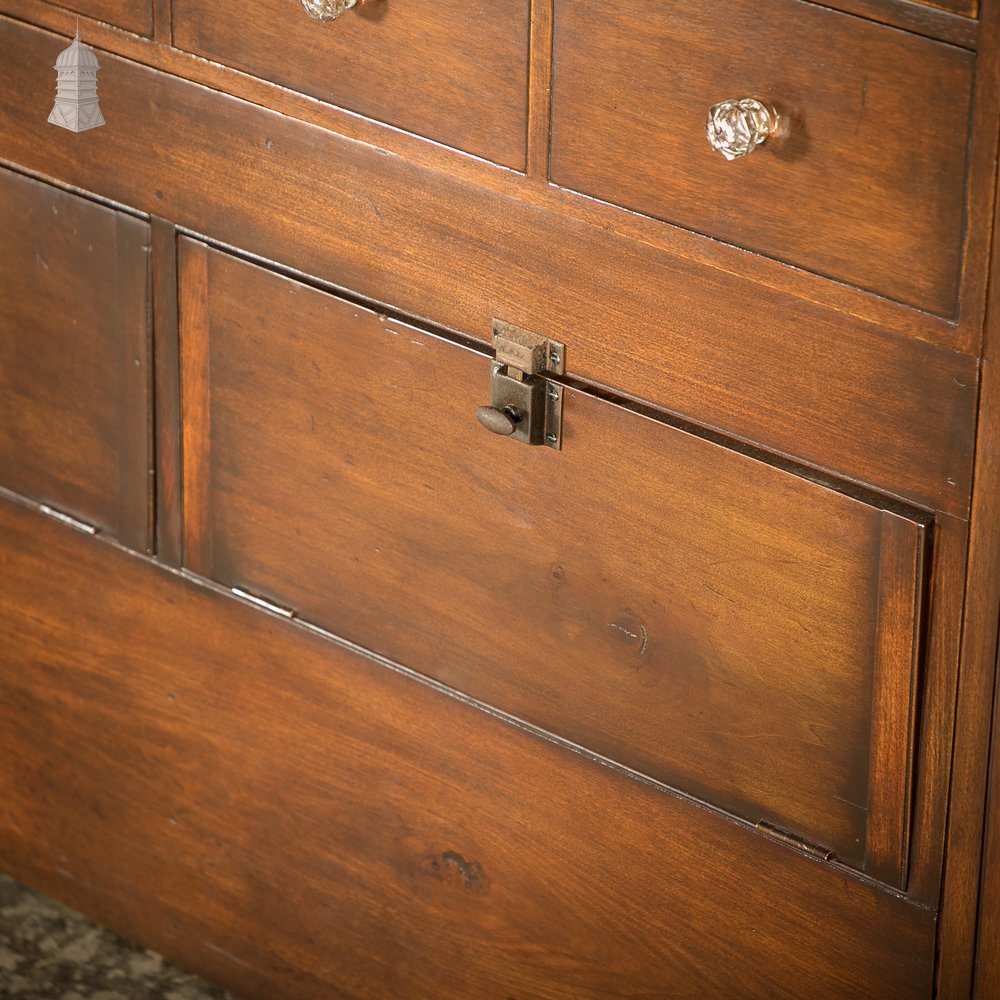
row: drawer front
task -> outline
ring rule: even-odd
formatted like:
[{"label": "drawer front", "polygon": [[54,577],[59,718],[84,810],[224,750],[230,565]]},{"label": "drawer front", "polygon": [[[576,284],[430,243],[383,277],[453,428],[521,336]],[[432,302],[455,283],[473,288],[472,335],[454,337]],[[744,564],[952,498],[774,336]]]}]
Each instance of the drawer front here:
[{"label": "drawer front", "polygon": [[141,221],[8,171],[0,170],[0,369],[0,486],[107,530],[134,548],[146,548],[149,516],[148,317],[147,269],[148,227]]},{"label": "drawer front", "polygon": [[833,850],[840,859],[898,883],[903,850],[924,526],[588,395],[566,390],[564,449],[530,448],[486,433],[473,416],[488,395],[490,364],[484,357],[195,243],[185,242],[181,256],[185,562],[196,571],[294,609],[298,615],[510,713],[754,822],[766,821]]},{"label": "drawer front", "polygon": [[529,1],[409,0],[405,3],[370,0],[329,23],[310,19],[299,0],[244,0],[237,17],[225,16],[214,0],[173,0],[174,43],[180,47],[358,113],[508,166],[523,169],[526,152]]},{"label": "drawer front", "polygon": [[934,919],[932,911],[757,836],[753,832],[523,732],[335,645],[0,502],[0,534],[7,542],[0,597],[0,670],[0,854],[6,869],[221,982],[248,1000],[544,998],[550,1000],[757,998],[761,1000],[929,1000],[933,985]]},{"label": "drawer front", "polygon": [[97,19],[138,34],[148,36],[152,35],[152,0],[97,0],[68,0],[57,5],[83,15]]},{"label": "drawer front", "polygon": [[[760,5],[743,0],[706,4],[700,2],[595,4],[579,0],[556,0],[551,179],[555,183],[950,318],[956,308],[963,236],[965,185],[974,57],[964,50],[797,0],[774,0],[762,15]],[[709,109],[725,100],[754,97],[779,111],[779,132],[751,154],[730,162],[710,147],[705,131]]]}]

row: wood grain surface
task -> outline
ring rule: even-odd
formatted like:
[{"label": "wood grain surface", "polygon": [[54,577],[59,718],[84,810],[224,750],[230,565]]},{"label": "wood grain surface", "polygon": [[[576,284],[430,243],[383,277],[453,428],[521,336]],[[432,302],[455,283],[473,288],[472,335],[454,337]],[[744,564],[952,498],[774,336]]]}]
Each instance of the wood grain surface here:
[{"label": "wood grain surface", "polygon": [[[1000,720],[993,714],[997,687],[1000,592],[1000,535],[996,516],[1000,503],[1000,271],[1000,256],[994,253],[990,281],[990,307],[986,322],[982,376],[981,417],[977,433],[975,483],[971,520],[957,698],[955,751],[949,803],[947,848],[939,938],[942,957],[937,978],[940,991],[945,997],[970,995],[978,987],[977,999],[991,996],[987,987],[996,981],[995,957],[989,950],[996,947],[996,915],[984,909],[995,902],[995,873],[990,867],[996,860],[994,816],[990,748]],[[984,935],[977,948],[977,929],[982,919]],[[989,13],[1000,16],[1000,8],[990,5]],[[981,979],[977,987],[977,960]],[[994,233],[1000,220],[994,218]]]},{"label": "wood grain surface", "polygon": [[407,997],[462,1000],[474,997],[590,999],[723,996],[828,1000],[929,997],[934,922],[932,913],[837,869],[531,735],[333,644],[11,505],[0,502],[3,572],[0,576],[0,663],[0,863],[9,871],[252,1000]]},{"label": "wood grain surface", "polygon": [[[529,83],[529,126],[532,150],[527,175],[517,172],[325,103],[270,82],[91,19],[82,21],[90,45],[318,126],[486,188],[556,212],[771,287],[868,322],[874,322],[928,342],[977,354],[980,341],[988,250],[988,230],[978,221],[991,215],[994,191],[1000,76],[987,53],[996,49],[991,15],[980,23],[904,0],[845,0],[835,5],[874,20],[952,42],[973,51],[982,46],[986,57],[977,62],[977,81],[966,214],[969,236],[963,261],[962,298],[957,323],[938,317],[756,254],[548,184],[548,102],[546,80],[552,45],[545,41],[547,11],[537,8],[532,15],[532,65]],[[0,0],[0,10],[13,18],[72,37],[73,15],[42,0]],[[165,0],[156,9],[156,39],[170,38]]]},{"label": "wood grain surface", "polygon": [[133,548],[146,550],[150,529],[149,416],[148,227],[139,220],[4,170],[0,170],[0,395],[0,486],[47,504],[111,533]]},{"label": "wood grain surface", "polygon": [[[970,53],[796,0],[777,0],[766,7],[744,0],[707,4],[695,0],[652,7],[637,0],[608,6],[580,0],[556,0],[551,175],[554,182],[949,317],[956,311],[964,221],[967,147],[975,61]],[[724,100],[753,96],[778,109],[781,131],[753,154],[730,163],[710,147],[704,130],[709,109]]]},{"label": "wood grain surface", "polygon": [[905,834],[923,542],[921,526],[592,397],[566,390],[563,450],[531,448],[486,433],[473,416],[488,394],[490,366],[484,357],[190,241],[183,241],[181,330],[185,439],[185,562],[196,571],[274,599],[308,619],[533,723],[754,821],[767,820],[832,849],[848,863],[867,861],[883,878],[898,882]]},{"label": "wood grain surface", "polygon": [[[529,0],[367,0],[333,22],[322,23],[310,18],[296,0],[242,0],[238,17],[222,16],[215,0],[173,0],[173,44],[328,102],[522,171],[526,161],[529,13]],[[341,182],[352,184],[349,174]]]},{"label": "wood grain surface", "polygon": [[156,527],[155,542],[157,557],[170,565],[179,566],[181,561],[181,438],[179,352],[177,317],[178,313],[177,236],[175,227],[165,220],[153,218],[151,222],[151,285],[154,339],[155,407],[155,441]]},{"label": "wood grain surface", "polygon": [[[983,855],[976,954],[975,993],[976,1000],[987,1000],[1000,994],[1000,724],[1000,686],[996,686],[994,691],[993,728],[990,752],[990,767],[987,791],[986,831]],[[1000,677],[1000,656],[995,667]]]},{"label": "wood grain surface", "polygon": [[100,20],[141,35],[151,36],[153,27],[153,0],[60,0],[59,6],[80,14]]},{"label": "wood grain surface", "polygon": [[[829,310],[539,206],[533,206],[144,67],[106,54],[109,72],[104,92],[118,122],[95,141],[86,132],[72,144],[20,101],[0,105],[1,156],[328,280],[370,299],[487,341],[493,317],[501,317],[567,342],[570,374],[652,402],[698,422],[930,507],[966,516],[977,378],[975,360]],[[8,56],[0,66],[0,84],[10,89],[48,87],[58,37],[2,19],[0,42]],[[364,177],[364,185],[343,185],[340,177]],[[170,148],[170,157],[148,154]]]}]

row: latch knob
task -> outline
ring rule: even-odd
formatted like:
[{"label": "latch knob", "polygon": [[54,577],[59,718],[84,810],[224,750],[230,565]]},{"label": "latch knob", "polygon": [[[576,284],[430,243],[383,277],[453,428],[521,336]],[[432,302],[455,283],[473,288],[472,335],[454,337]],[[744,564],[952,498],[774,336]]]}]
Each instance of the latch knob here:
[{"label": "latch knob", "polygon": [[522,418],[521,414],[515,407],[509,406],[502,408],[491,406],[482,406],[477,409],[476,414],[478,421],[488,430],[498,435],[509,436],[513,434]]}]

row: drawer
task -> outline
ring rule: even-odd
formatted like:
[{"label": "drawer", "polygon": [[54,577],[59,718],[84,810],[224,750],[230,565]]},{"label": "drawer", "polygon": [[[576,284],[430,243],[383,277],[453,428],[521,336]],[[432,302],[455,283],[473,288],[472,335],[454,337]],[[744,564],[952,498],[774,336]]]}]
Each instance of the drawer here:
[{"label": "drawer", "polygon": [[139,220],[8,171],[0,170],[0,317],[0,486],[111,532],[133,548],[146,548],[149,516],[148,282],[147,277],[148,226]]},{"label": "drawer", "polygon": [[916,1000],[932,994],[935,919],[931,910],[767,840],[731,822],[526,733],[292,625],[275,619],[0,502],[0,535],[7,544],[0,593],[0,657],[0,852],[7,870],[208,975],[248,1000],[472,1000],[561,1000],[767,998]]},{"label": "drawer", "polygon": [[523,169],[526,155],[529,0],[409,0],[405,3],[370,0],[328,23],[311,19],[298,0],[244,0],[237,17],[225,17],[214,0],[173,0],[173,39],[177,46],[349,110],[508,166]]},{"label": "drawer", "polygon": [[116,26],[141,35],[150,36],[152,32],[152,0],[77,0],[70,0],[57,5],[78,13]]},{"label": "drawer", "polygon": [[755,823],[764,821],[834,851],[838,858],[897,884],[904,854],[925,527],[917,517],[859,500],[582,392],[565,390],[563,449],[532,448],[486,433],[473,414],[486,399],[491,368],[488,358],[273,273],[185,240],[181,257],[185,563],[195,571],[288,608],[310,621],[533,724]]},{"label": "drawer", "polygon": [[[691,0],[668,4],[596,4],[575,0],[556,0],[551,178],[554,183],[943,316],[955,314],[962,252],[965,192],[974,56],[962,49],[797,0],[773,0],[762,17],[760,5],[743,0],[706,4]],[[778,110],[780,130],[753,153],[730,162],[710,147],[705,131],[709,109],[725,100],[754,97]]]}]

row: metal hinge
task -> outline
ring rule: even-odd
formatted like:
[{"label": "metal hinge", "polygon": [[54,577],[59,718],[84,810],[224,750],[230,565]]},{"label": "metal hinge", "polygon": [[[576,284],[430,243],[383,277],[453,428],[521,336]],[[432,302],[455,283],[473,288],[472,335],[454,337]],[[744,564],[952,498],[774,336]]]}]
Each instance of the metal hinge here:
[{"label": "metal hinge", "polygon": [[287,619],[291,620],[296,617],[297,612],[293,609],[277,604],[270,600],[257,595],[243,589],[234,587],[230,589],[233,595],[255,606]]},{"label": "metal hinge", "polygon": [[477,419],[491,432],[507,436],[531,445],[544,445],[557,450],[561,448],[562,432],[563,387],[543,377],[543,373],[565,374],[565,345],[495,318],[493,322],[493,341],[495,353],[490,390],[490,405],[477,409]]},{"label": "metal hinge", "polygon": [[72,528],[81,532],[92,536],[97,534],[99,529],[94,525],[84,521],[74,516],[58,510],[46,504],[40,504],[39,507],[40,512],[53,519]]},{"label": "metal hinge", "polygon": [[761,821],[756,824],[756,830],[771,838],[798,849],[823,860],[834,860],[834,853],[828,849],[810,842],[797,835],[781,829],[767,822]]}]

